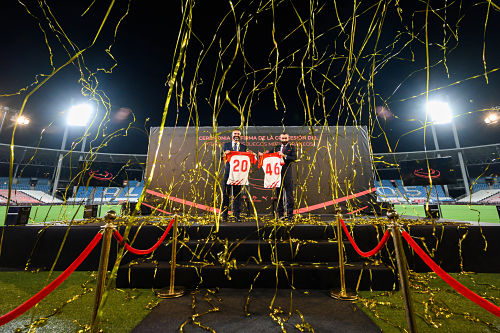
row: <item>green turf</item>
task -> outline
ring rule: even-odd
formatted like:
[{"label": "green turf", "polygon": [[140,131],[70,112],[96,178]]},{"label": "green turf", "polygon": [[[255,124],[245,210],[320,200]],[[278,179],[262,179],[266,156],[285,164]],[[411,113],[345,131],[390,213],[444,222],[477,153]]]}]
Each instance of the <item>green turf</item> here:
[{"label": "green turf", "polygon": [[394,205],[394,208],[399,215],[415,216],[420,217],[426,217],[425,210],[423,205],[408,205],[400,204],[402,205],[397,204],[399,205]]},{"label": "green turf", "polygon": [[6,215],[6,206],[0,206],[0,226],[3,226],[4,225],[4,221],[6,216],[5,213]]},{"label": "green turf", "polygon": [[[487,222],[494,223],[500,223],[500,218],[498,214],[496,206],[492,205],[440,205],[442,218],[447,219],[465,221]],[[393,206],[399,215],[403,215],[421,217],[426,217],[424,205],[413,205],[397,204]]]},{"label": "green turf", "polygon": [[51,205],[49,206],[32,206],[29,219],[29,223],[39,223],[57,221],[69,221],[73,219],[77,220],[83,218],[84,205]]},{"label": "green turf", "polygon": [[108,210],[113,210],[118,214],[120,215],[121,211],[121,205],[100,205],[99,208],[98,217],[104,217]]},{"label": "green turf", "polygon": [[[44,318],[54,313],[55,309],[61,309],[54,315],[50,316],[36,332],[76,332],[85,328],[84,325],[89,325],[91,319],[94,299],[94,292],[89,290],[86,294],[83,285],[88,280],[87,287],[95,288],[95,278],[90,276],[90,272],[74,272],[64,283],[46,298],[35,308],[0,328],[0,332],[12,332],[19,328],[24,332],[28,331],[30,322]],[[104,317],[103,328],[105,332],[130,332],[149,312],[147,305],[158,301],[151,290],[128,290],[123,291],[111,290],[109,298],[104,310]],[[27,272],[0,272],[0,315],[6,313],[25,301],[45,286],[48,272],[31,273]],[[51,279],[55,278],[61,272],[55,272]]]},{"label": "green turf", "polygon": [[464,205],[441,205],[441,211],[443,215],[443,218],[448,219],[468,221],[493,222],[500,222],[500,221],[496,206],[492,205],[470,205],[472,206]]},{"label": "green turf", "polygon": [[[433,273],[415,275],[416,279],[412,279],[412,296],[414,300],[418,332],[500,332],[500,318],[483,309],[456,292],[443,281]],[[357,305],[385,332],[401,332],[403,328],[407,328],[404,306],[401,292],[375,292],[363,291],[359,293],[362,298]],[[500,274],[469,273],[467,274],[450,274],[457,280],[479,295],[489,297],[490,301],[500,306]],[[440,328],[435,328],[434,324]]]},{"label": "green turf", "polygon": [[[416,302],[417,323],[419,332],[500,332],[500,318],[496,317],[455,292],[433,274],[414,274],[412,294]],[[38,307],[0,328],[1,332],[12,332],[19,328],[21,332],[27,332],[31,322],[50,316],[36,331],[41,332],[77,332],[90,323],[94,298],[93,290],[85,293],[84,283],[88,282],[87,287],[95,288],[95,278],[88,272],[75,272],[56,290],[40,303]],[[103,326],[105,332],[130,332],[149,312],[149,305],[154,304],[158,301],[151,289],[128,290],[111,290],[104,312],[105,319]],[[358,301],[359,307],[385,332],[400,332],[406,325],[404,308],[400,292],[359,292],[363,300]],[[6,313],[33,295],[46,285],[48,272],[31,273],[27,272],[0,272],[0,314]],[[500,274],[451,274],[458,280],[482,296],[488,296],[493,303],[500,304],[500,289],[494,286],[500,286]],[[428,315],[425,319],[424,303],[428,304]],[[432,327],[433,321],[439,328]],[[56,272],[51,280],[60,273]]]}]

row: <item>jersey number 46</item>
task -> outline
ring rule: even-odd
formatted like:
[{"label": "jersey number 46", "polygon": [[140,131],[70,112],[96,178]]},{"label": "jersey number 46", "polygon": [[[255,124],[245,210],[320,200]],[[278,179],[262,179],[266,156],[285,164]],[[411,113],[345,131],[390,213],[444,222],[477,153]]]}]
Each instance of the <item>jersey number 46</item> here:
[{"label": "jersey number 46", "polygon": [[[272,168],[271,164],[267,164],[266,167],[266,174],[273,175],[273,174],[278,175],[280,174],[280,170],[279,165],[280,164],[276,163],[274,164],[274,168]],[[274,174],[273,172],[274,170]]]}]

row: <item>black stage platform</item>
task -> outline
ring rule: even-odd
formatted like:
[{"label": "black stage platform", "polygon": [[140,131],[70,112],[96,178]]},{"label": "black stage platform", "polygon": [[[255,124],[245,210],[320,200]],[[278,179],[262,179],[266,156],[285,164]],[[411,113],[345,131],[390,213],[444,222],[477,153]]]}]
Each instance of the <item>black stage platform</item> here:
[{"label": "black stage platform", "polygon": [[[210,287],[241,288],[255,287],[274,288],[330,289],[338,286],[339,281],[336,229],[330,225],[259,226],[254,222],[221,224],[217,234],[213,225],[180,225],[176,275],[178,283],[189,288]],[[54,270],[64,270],[76,257],[100,229],[100,225],[50,226],[27,225],[0,227],[1,242],[0,269],[51,269],[66,234],[67,237]],[[417,225],[406,227],[419,243],[424,240],[435,261],[448,272],[472,271],[477,272],[500,272],[500,227],[493,226],[437,225]],[[359,256],[344,236],[344,245],[346,256],[346,275],[348,287],[361,289],[390,290],[397,287],[397,279],[394,273],[392,240],[375,259],[367,260]],[[167,241],[150,256],[138,256],[128,253],[122,261],[117,280],[117,287],[159,288],[168,285],[170,270],[170,241],[168,236]],[[351,230],[354,238],[362,250],[367,251],[375,246],[385,230],[385,226],[361,225],[355,224]],[[149,224],[141,227],[133,247],[146,250],[157,241],[165,229]],[[418,272],[429,271],[428,267],[407,248],[405,248],[410,268]],[[78,270],[97,270],[100,249],[95,249],[82,264]],[[113,239],[110,258],[110,268],[115,261],[117,245]],[[137,233],[137,227],[132,227],[131,238]],[[125,227],[119,227],[122,234]]]}]

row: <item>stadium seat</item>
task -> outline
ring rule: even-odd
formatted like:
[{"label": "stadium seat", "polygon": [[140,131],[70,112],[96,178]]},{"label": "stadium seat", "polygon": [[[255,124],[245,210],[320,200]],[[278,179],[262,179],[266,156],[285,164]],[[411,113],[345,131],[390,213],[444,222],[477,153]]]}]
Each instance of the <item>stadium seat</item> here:
[{"label": "stadium seat", "polygon": [[434,185],[431,192],[431,186],[404,186],[402,180],[400,179],[393,181],[397,186],[396,188],[390,180],[383,180],[377,183],[383,185],[377,187],[377,194],[381,201],[387,201],[405,203],[403,202],[420,203],[424,203],[428,201],[432,203],[435,203],[439,201],[445,202],[454,201],[454,199],[446,196],[442,186],[438,185]]},{"label": "stadium seat", "polygon": [[30,185],[31,181],[31,178],[25,177],[19,177],[21,178],[17,178],[17,184]]},{"label": "stadium seat", "polygon": [[500,193],[500,189],[489,189],[487,190],[481,190],[477,192],[471,194],[470,196],[465,196],[456,202],[465,203],[471,202],[472,203],[477,203],[481,202],[486,199]]},{"label": "stadium seat", "polygon": [[37,183],[38,184],[34,187],[34,191],[35,190],[43,192],[48,193],[50,192],[50,185],[46,184],[48,185],[41,185]]},{"label": "stadium seat", "polygon": [[[21,191],[17,191],[13,190],[11,192],[11,201],[16,204],[35,204],[42,203],[42,202]],[[0,195],[5,198],[8,198],[8,189],[0,189]]]},{"label": "stadium seat", "polygon": [[62,203],[63,201],[54,197],[53,196],[42,191],[34,190],[24,190],[20,192],[22,192],[30,196],[35,199],[44,203]]},{"label": "stadium seat", "polygon": [[36,185],[37,186],[41,186],[48,185],[46,186],[50,185],[49,179],[45,178],[38,178]]},{"label": "stadium seat", "polygon": [[485,204],[492,204],[499,205],[500,203],[500,192],[499,192],[481,201],[480,202],[480,203]]},{"label": "stadium seat", "polygon": [[489,186],[485,183],[477,183],[472,185],[472,190],[473,192],[477,192],[481,190],[488,190],[489,188]]}]

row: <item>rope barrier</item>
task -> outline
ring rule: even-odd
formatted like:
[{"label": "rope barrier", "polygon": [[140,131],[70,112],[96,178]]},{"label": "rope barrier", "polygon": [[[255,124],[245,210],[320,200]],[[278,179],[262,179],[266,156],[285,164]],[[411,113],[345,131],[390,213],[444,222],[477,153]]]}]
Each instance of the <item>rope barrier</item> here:
[{"label": "rope barrier", "polygon": [[447,273],[430,258],[424,251],[412,238],[406,231],[402,231],[402,234],[405,239],[413,249],[428,266],[440,277],[455,290],[470,300],[496,316],[500,317],[500,307],[499,307],[478,295],[473,292],[469,289],[456,280]]},{"label": "rope barrier", "polygon": [[100,241],[102,237],[102,233],[97,233],[94,238],[83,251],[68,268],[49,284],[29,299],[15,309],[0,317],[0,326],[1,326],[11,321],[24,313],[42,300],[59,286],[65,279],[71,275],[76,268],[81,264]]},{"label": "rope barrier", "polygon": [[344,232],[357,253],[361,256],[364,257],[368,257],[372,256],[380,251],[383,246],[385,245],[388,240],[390,236],[390,231],[386,230],[381,240],[377,246],[375,246],[375,248],[370,251],[366,252],[361,251],[360,249],[350,234],[347,228],[343,219],[340,219]]},{"label": "rope barrier", "polygon": [[174,219],[173,217],[169,223],[165,231],[158,241],[150,248],[145,250],[141,250],[134,248],[131,246],[126,242],[124,240],[120,233],[116,230],[113,233],[113,235],[117,241],[121,244],[123,243],[125,247],[128,251],[137,255],[143,255],[148,254],[152,252],[158,248],[162,243],[166,237],[172,226]]}]

